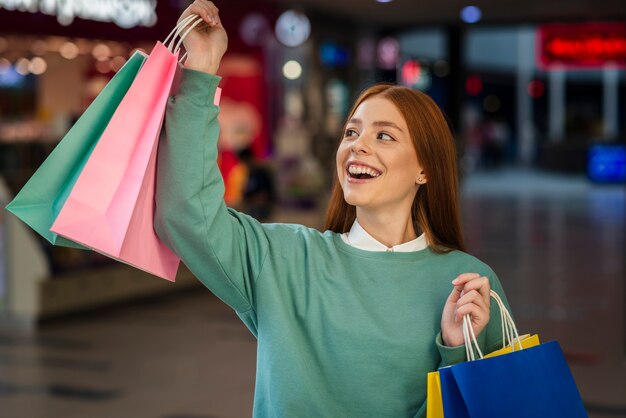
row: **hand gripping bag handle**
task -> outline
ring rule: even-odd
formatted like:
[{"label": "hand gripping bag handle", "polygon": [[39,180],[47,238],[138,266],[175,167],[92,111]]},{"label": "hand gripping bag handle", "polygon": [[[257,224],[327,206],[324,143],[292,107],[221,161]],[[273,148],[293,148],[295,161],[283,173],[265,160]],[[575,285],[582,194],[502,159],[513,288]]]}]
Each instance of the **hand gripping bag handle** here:
[{"label": "hand gripping bag handle", "polygon": [[[499,306],[502,327],[503,343],[503,348],[510,344],[512,351],[515,351],[515,346],[518,345],[519,349],[523,349],[517,329],[510,313],[499,296],[495,291],[491,290],[490,295]],[[479,346],[471,324],[471,314],[466,314],[463,318],[463,332],[467,358],[470,362],[476,360],[475,349],[479,359],[485,358]]]}]

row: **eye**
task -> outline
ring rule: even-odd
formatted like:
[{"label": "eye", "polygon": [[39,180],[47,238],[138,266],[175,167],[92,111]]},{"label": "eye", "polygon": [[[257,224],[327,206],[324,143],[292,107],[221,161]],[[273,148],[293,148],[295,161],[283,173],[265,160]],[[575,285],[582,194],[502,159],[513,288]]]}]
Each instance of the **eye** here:
[{"label": "eye", "polygon": [[388,134],[384,132],[380,132],[379,134],[378,132],[377,139],[379,139],[385,141],[395,141],[395,139]]},{"label": "eye", "polygon": [[357,132],[353,129],[349,128],[345,130],[344,137],[344,138],[356,136],[357,134]]}]

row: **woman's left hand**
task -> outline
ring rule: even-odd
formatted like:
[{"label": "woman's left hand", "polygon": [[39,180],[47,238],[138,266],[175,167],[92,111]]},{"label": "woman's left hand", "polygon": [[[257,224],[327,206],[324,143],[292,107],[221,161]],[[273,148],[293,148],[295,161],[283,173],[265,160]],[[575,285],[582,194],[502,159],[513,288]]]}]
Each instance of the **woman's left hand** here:
[{"label": "woman's left hand", "polygon": [[472,327],[476,336],[480,334],[489,321],[490,317],[490,284],[488,278],[475,273],[466,273],[460,275],[451,283],[455,286],[447,300],[443,310],[441,324],[443,342],[447,346],[454,347],[464,345],[463,328],[463,316],[470,313]]}]

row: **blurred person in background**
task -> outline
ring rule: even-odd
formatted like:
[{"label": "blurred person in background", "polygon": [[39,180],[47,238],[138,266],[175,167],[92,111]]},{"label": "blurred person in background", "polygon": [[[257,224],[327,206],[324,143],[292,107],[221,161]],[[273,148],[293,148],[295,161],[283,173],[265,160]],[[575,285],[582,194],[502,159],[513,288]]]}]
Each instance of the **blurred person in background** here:
[{"label": "blurred person in background", "polygon": [[500,116],[495,116],[488,119],[482,124],[481,159],[484,168],[489,170],[501,168],[504,162],[506,149],[509,142],[510,134],[510,130],[504,118]]},{"label": "blurred person in background", "polygon": [[425,417],[427,372],[465,360],[462,318],[468,313],[482,349],[490,351],[502,345],[499,312],[490,309],[490,288],[506,298],[496,274],[485,264],[466,253],[459,220],[457,165],[454,143],[444,115],[431,98],[416,90],[387,84],[376,85],[364,91],[351,109],[336,156],[336,177],[323,233],[297,224],[265,224],[224,205],[224,184],[217,166],[218,107],[212,103],[220,78],[215,75],[229,42],[214,2],[197,0],[182,13],[181,19],[196,14],[206,23],[184,40],[188,55],[179,91],[168,105],[165,127],[166,134],[160,145],[157,177],[155,228],[160,238],[175,251],[203,284],[232,308],[258,340],[254,417]]},{"label": "blurred person in background", "polygon": [[242,184],[242,210],[259,221],[266,221],[270,218],[275,199],[275,192],[273,176],[271,171],[268,167],[257,160],[250,148],[246,148],[238,153],[241,164],[245,167],[246,174],[245,180]]}]

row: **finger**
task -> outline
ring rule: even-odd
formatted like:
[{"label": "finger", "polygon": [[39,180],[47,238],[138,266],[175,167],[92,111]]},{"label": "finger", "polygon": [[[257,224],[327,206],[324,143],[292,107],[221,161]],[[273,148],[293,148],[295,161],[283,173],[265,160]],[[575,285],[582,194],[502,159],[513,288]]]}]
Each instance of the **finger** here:
[{"label": "finger", "polygon": [[458,308],[456,314],[459,320],[465,315],[469,314],[471,317],[472,323],[478,324],[482,324],[486,320],[489,318],[489,313],[477,305],[473,303],[469,303]]},{"label": "finger", "polygon": [[212,16],[212,12],[206,3],[205,3],[200,0],[196,0],[189,8],[193,8],[194,12],[200,16],[207,24],[211,25],[213,22]]},{"label": "finger", "polygon": [[206,5],[212,10],[213,10],[216,15],[219,11],[219,10],[215,4],[211,1],[209,1],[205,0]]},{"label": "finger", "polygon": [[186,9],[180,17],[178,21],[179,24],[182,21],[186,18],[192,15],[197,15],[201,17],[204,21],[207,21],[208,17],[206,10],[200,6],[195,3],[194,3]]},{"label": "finger", "polygon": [[476,278],[480,277],[481,276],[477,273],[465,273],[456,277],[452,282],[453,285],[458,286],[462,286],[469,281]]},{"label": "finger", "polygon": [[488,306],[485,302],[481,294],[476,290],[471,290],[471,291],[461,296],[457,303],[457,307],[470,303],[475,303],[482,307],[488,308]]},{"label": "finger", "polygon": [[490,304],[490,292],[491,288],[490,285],[489,280],[486,276],[481,276],[481,277],[473,279],[469,281],[463,286],[462,295],[466,294],[473,290],[475,290],[479,292],[486,304]]},{"label": "finger", "polygon": [[456,304],[461,297],[462,288],[460,287],[454,287],[449,296],[447,302],[450,303]]},{"label": "finger", "polygon": [[207,0],[206,2],[209,4],[218,11],[219,11],[219,10],[216,5],[215,5],[213,1]]},{"label": "finger", "polygon": [[482,314],[480,317],[482,318],[485,316],[490,317],[490,307],[484,304],[484,302],[478,293],[476,294],[472,300],[456,303],[455,311],[458,315],[459,309],[461,312],[465,311],[467,306],[471,306],[472,305],[476,306],[481,310]]},{"label": "finger", "polygon": [[210,18],[210,23],[212,26],[217,25],[218,21],[218,15],[219,11],[215,5],[210,1],[202,0],[198,0],[207,11],[208,15]]},{"label": "finger", "polygon": [[223,25],[219,16],[218,14],[216,18],[217,23],[214,26],[217,28],[223,28]]}]

